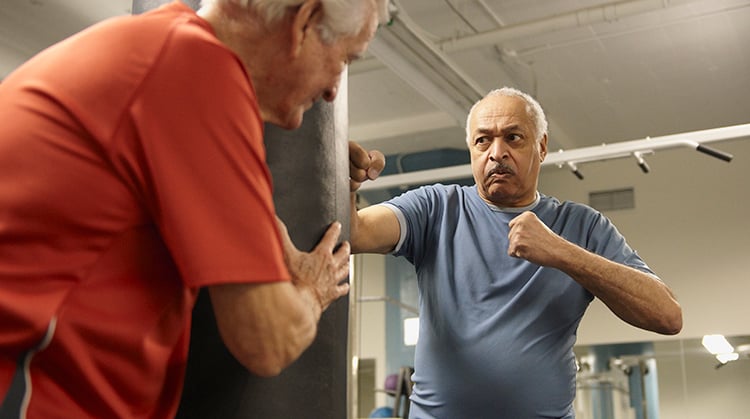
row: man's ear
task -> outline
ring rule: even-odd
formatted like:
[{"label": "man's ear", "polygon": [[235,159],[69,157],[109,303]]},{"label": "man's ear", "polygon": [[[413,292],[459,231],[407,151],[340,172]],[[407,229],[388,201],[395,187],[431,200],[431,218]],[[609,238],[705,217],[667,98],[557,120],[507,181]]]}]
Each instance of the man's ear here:
[{"label": "man's ear", "polygon": [[545,159],[547,154],[548,138],[547,134],[544,134],[543,138],[539,140],[539,152],[540,162],[543,162]]},{"label": "man's ear", "polygon": [[321,8],[320,0],[305,0],[299,7],[293,16],[292,25],[292,49],[291,53],[293,58],[297,57],[300,53],[307,36],[309,36],[309,30],[314,28],[318,21]]}]

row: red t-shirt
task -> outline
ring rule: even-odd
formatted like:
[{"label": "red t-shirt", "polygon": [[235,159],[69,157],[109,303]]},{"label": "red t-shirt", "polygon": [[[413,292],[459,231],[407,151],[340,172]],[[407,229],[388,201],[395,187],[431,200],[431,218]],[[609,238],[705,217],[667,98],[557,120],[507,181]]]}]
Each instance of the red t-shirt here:
[{"label": "red t-shirt", "polygon": [[209,25],[184,4],[175,2],[143,15],[116,18],[88,29],[38,54],[0,83],[0,349],[0,397],[4,397],[17,364],[28,368],[27,418],[67,417],[132,418],[170,417],[175,414],[184,377],[192,309],[198,287],[214,284],[289,280],[275,223],[270,174],[266,166],[261,119],[254,90],[238,58],[216,39]]}]

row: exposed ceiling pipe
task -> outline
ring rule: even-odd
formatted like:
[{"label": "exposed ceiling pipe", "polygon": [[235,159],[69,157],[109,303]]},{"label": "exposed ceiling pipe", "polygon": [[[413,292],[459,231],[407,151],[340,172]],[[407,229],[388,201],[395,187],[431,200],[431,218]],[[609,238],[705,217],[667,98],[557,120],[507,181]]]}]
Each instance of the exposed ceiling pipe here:
[{"label": "exposed ceiling pipe", "polygon": [[[663,9],[671,8],[677,5],[692,3],[698,0],[626,0],[577,10],[523,23],[504,26],[493,30],[439,42],[435,46],[445,52],[452,52],[461,50],[472,49],[495,45],[511,40],[538,35],[600,23],[613,21],[622,18],[652,12]],[[354,62],[350,68],[350,74],[355,74],[383,67],[375,57]]]},{"label": "exposed ceiling pipe", "polygon": [[684,4],[697,1],[695,0],[626,0],[582,9],[520,24],[510,25],[497,29],[442,42],[438,44],[439,48],[447,52],[478,48],[502,43],[507,41],[561,30],[587,26],[598,23],[609,22],[630,16],[637,15],[673,7],[679,4]]},{"label": "exposed ceiling pipe", "polygon": [[495,22],[498,27],[502,27],[506,25],[505,24],[500,17],[496,15],[492,9],[488,6],[484,0],[476,0],[476,1],[488,16]]},{"label": "exposed ceiling pipe", "polygon": [[[379,68],[385,65],[446,114],[456,126],[465,127],[465,116],[472,104],[485,93],[480,86],[451,61],[446,52],[500,44],[504,41],[615,20],[623,17],[647,13],[685,3],[695,2],[697,0],[627,0],[578,10],[524,23],[506,26],[490,31],[436,43],[426,38],[416,23],[411,20],[397,0],[393,0],[393,24],[380,29],[370,45],[370,51],[376,59],[371,58],[354,62],[348,70],[351,75]],[[557,129],[558,134],[554,140],[558,146],[566,146],[569,140]],[[408,133],[421,130],[417,126],[408,128]]]},{"label": "exposed ceiling pipe", "polygon": [[427,99],[450,116],[458,126],[465,126],[466,111],[484,94],[482,88],[443,52],[417,30],[417,25],[405,14],[397,1],[393,0],[396,10],[390,23],[378,31],[377,35],[370,43],[369,50],[373,55]]}]

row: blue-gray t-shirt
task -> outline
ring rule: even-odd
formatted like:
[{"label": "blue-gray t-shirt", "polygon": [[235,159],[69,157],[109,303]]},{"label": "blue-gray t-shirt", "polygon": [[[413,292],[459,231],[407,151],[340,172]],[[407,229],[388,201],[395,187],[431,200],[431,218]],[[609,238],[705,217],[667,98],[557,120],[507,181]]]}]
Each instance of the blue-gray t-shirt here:
[{"label": "blue-gray t-shirt", "polygon": [[[419,341],[416,347],[414,381],[410,418],[471,419],[490,418],[572,418],[576,368],[573,350],[578,324],[594,296],[558,269],[544,267],[507,255],[509,222],[525,209],[501,209],[488,204],[479,197],[476,187],[437,184],[410,191],[385,203],[395,211],[401,225],[402,239],[394,252],[414,264],[418,278],[420,317]],[[557,200],[540,194],[536,202],[528,208],[553,231],[569,241],[613,261],[653,274],[606,217],[586,205]]]}]

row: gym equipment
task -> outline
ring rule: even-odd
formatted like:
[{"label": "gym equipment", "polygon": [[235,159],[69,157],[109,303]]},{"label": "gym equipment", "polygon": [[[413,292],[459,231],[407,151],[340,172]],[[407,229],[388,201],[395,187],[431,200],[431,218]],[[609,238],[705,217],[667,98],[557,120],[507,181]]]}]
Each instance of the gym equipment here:
[{"label": "gym equipment", "polygon": [[398,374],[391,374],[386,377],[384,388],[387,393],[391,394],[391,393],[395,394],[398,382],[399,377]]},{"label": "gym equipment", "polygon": [[392,408],[387,406],[382,406],[384,407],[380,407],[376,408],[370,413],[369,418],[393,418],[394,413]]},{"label": "gym equipment", "polygon": [[394,397],[394,401],[390,417],[405,418],[409,417],[410,400],[409,398],[412,392],[413,383],[410,378],[414,371],[412,367],[401,367],[398,374],[391,374],[386,377],[383,391],[389,395]]}]

